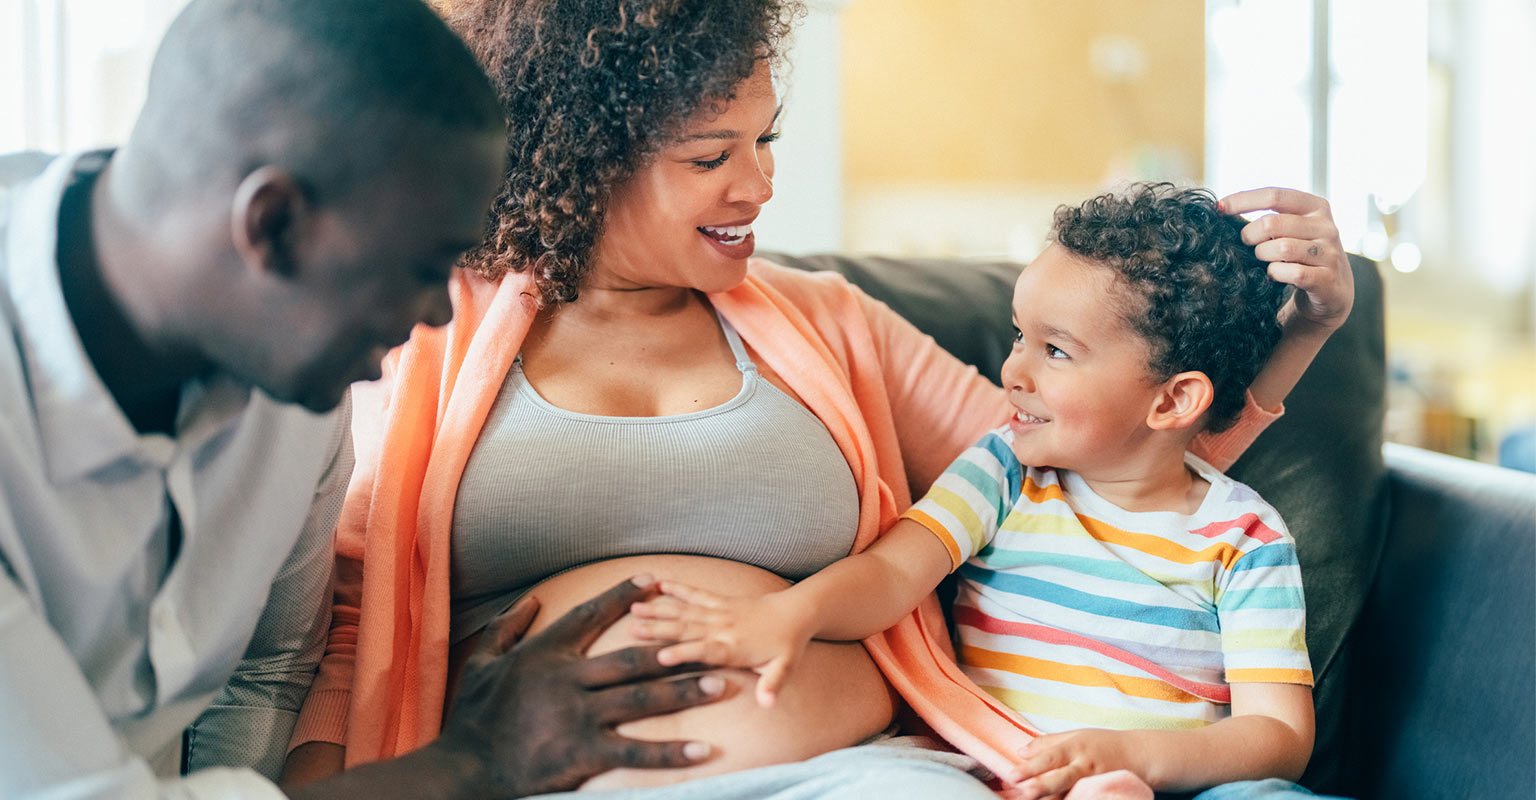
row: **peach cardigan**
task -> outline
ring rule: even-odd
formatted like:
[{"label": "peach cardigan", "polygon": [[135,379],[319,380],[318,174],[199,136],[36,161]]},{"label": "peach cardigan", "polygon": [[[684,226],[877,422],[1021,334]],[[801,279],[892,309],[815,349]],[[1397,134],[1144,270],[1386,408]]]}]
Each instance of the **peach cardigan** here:
[{"label": "peach cardigan", "polygon": [[[317,741],[345,744],[347,766],[402,754],[433,740],[440,730],[449,650],[449,535],[456,491],[465,464],[535,313],[528,277],[515,273],[494,284],[462,270],[452,284],[456,319],[444,329],[420,329],[387,359],[385,383],[372,395],[383,400],[382,414],[370,414],[368,401],[359,398],[354,429],[358,461],[339,525],[336,604],[327,651],[294,733],[293,744]],[[868,546],[913,501],[909,487],[926,488],[958,453],[1011,413],[1002,390],[953,358],[893,312],[833,273],[803,273],[753,259],[746,281],[729,291],[708,296],[713,305],[826,426],[854,472],[861,502],[854,552]],[[932,595],[911,616],[864,644],[887,678],[935,732],[998,774],[1004,773],[1031,731],[1010,711],[977,687],[956,666],[940,609]],[[1204,442],[1206,452],[1240,453],[1273,418],[1250,405],[1238,427]],[[1211,461],[1221,468],[1232,461],[1219,455]]]}]

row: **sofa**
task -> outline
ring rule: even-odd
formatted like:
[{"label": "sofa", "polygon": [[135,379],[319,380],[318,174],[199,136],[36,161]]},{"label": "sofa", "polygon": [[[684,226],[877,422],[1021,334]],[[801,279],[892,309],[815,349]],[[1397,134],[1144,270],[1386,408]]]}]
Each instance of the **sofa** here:
[{"label": "sofa", "polygon": [[[1314,754],[1301,783],[1316,792],[1363,798],[1536,798],[1536,476],[1381,441],[1386,381],[1381,277],[1373,261],[1351,256],[1358,298],[1350,319],[1331,339],[1287,401],[1287,414],[1261,435],[1228,473],[1254,487],[1282,513],[1297,541],[1308,605],[1308,645],[1314,668],[1318,730]],[[799,269],[835,271],[897,311],[951,352],[995,380],[1009,348],[1011,288],[1022,265],[951,260],[768,254],[768,259]]]}]

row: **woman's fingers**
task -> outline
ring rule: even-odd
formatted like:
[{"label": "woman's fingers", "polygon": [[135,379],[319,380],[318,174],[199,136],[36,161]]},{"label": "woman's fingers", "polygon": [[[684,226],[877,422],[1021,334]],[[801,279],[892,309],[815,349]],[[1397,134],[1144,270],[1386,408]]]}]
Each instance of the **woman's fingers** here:
[{"label": "woman's fingers", "polygon": [[1242,214],[1264,210],[1272,210],[1280,214],[1308,215],[1327,214],[1331,216],[1328,203],[1324,198],[1303,191],[1281,187],[1266,187],[1257,189],[1241,191],[1228,195],[1220,200],[1220,208],[1228,214]]},{"label": "woman's fingers", "polygon": [[1254,248],[1255,254],[1259,259],[1269,262],[1287,262],[1317,266],[1334,265],[1341,258],[1341,252],[1334,244],[1327,241],[1282,238],[1262,241],[1257,243]]},{"label": "woman's fingers", "polygon": [[1337,229],[1331,218],[1325,215],[1307,216],[1276,213],[1262,216],[1245,224],[1241,231],[1241,241],[1250,246],[1256,246],[1262,242],[1279,239],[1294,239],[1310,241],[1337,241]]}]

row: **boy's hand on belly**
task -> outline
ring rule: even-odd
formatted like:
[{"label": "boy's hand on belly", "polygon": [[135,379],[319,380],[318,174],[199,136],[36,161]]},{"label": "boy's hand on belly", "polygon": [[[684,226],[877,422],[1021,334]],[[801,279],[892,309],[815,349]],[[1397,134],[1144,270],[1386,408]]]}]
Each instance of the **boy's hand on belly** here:
[{"label": "boy's hand on belly", "polygon": [[755,694],[760,707],[772,707],[793,666],[804,652],[812,635],[809,617],[799,612],[783,591],[755,597],[727,597],[670,580],[660,583],[661,596],[634,604],[629,611],[640,620],[631,629],[636,638],[677,642],[659,651],[656,658],[663,664],[700,663],[753,669],[759,673]]},{"label": "boy's hand on belly", "polygon": [[672,676],[698,670],[697,664],[660,664],[656,655],[665,645],[636,646],[587,658],[587,647],[634,604],[654,595],[654,583],[646,576],[621,582],[598,597],[577,606],[539,633],[519,641],[537,612],[537,602],[527,597],[488,628],[475,653],[466,659],[442,738],[455,740],[468,751],[484,755],[484,763],[501,772],[493,781],[515,796],[573,789],[590,776],[616,768],[673,768],[689,766],[710,757],[710,746],[701,742],[652,742],[625,738],[614,730],[619,724],[713,702],[722,696],[725,681],[717,675]]}]

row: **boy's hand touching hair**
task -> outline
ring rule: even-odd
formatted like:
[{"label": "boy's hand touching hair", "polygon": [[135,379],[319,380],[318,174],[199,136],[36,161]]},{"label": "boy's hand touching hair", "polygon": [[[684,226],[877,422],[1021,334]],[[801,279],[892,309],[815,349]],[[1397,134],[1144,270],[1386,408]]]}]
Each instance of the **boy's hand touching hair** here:
[{"label": "boy's hand touching hair", "polygon": [[781,591],[758,597],[726,597],[677,582],[663,581],[659,586],[662,595],[633,605],[630,612],[639,619],[631,629],[636,638],[679,642],[658,652],[657,661],[664,666],[693,662],[715,665],[752,668],[759,673],[756,689],[757,702],[764,707],[772,706],[792,667],[799,658],[812,636],[810,622],[792,608]]},{"label": "boy's hand touching hair", "polygon": [[1255,248],[1257,258],[1270,262],[1268,273],[1272,279],[1295,286],[1298,291],[1280,311],[1280,323],[1288,330],[1297,324],[1314,327],[1320,334],[1330,334],[1345,322],[1353,305],[1354,291],[1352,272],[1326,199],[1299,190],[1271,187],[1239,192],[1221,199],[1220,208],[1231,215],[1267,210],[1275,212],[1254,219],[1242,229],[1242,241]]}]

